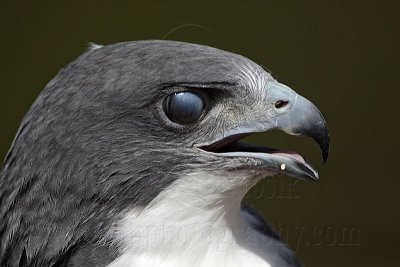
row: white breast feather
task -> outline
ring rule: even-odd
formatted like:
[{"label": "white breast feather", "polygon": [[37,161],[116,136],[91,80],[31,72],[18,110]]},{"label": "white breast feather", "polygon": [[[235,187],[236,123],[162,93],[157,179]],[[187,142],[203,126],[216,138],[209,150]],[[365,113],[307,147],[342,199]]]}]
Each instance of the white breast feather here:
[{"label": "white breast feather", "polygon": [[[258,266],[262,267],[281,266],[287,266],[284,260],[280,258],[279,250],[287,249],[285,245],[273,239],[267,237],[253,230],[246,222],[242,216],[240,209],[240,203],[249,188],[257,182],[257,178],[250,178],[242,173],[229,177],[222,175],[211,175],[207,173],[195,173],[181,178],[162,192],[143,210],[135,209],[125,215],[121,221],[117,222],[110,235],[120,247],[122,252],[121,256],[111,263],[108,267],[222,267],[227,266],[231,267]],[[237,188],[227,192],[226,188]]]}]

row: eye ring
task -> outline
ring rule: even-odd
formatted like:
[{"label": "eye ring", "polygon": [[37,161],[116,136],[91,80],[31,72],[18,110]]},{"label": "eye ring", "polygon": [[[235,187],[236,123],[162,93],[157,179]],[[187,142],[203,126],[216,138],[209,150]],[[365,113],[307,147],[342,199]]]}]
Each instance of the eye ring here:
[{"label": "eye ring", "polygon": [[181,92],[176,92],[169,95],[164,99],[163,105],[163,109],[168,119],[177,124],[184,125],[191,124],[195,122],[200,118],[204,111],[206,106],[205,100],[202,94],[192,91],[183,91]]}]

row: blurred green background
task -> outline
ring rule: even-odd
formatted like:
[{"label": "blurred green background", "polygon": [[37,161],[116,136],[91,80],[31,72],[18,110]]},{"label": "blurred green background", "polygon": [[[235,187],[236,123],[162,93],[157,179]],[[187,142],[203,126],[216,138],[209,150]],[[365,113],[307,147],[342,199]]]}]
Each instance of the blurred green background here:
[{"label": "blurred green background", "polygon": [[0,13],[1,36],[0,93],[0,159],[4,158],[23,115],[46,84],[63,66],[74,59],[86,49],[88,42],[107,44],[129,40],[154,39],[171,39],[210,45],[244,55],[271,71],[276,78],[316,103],[326,118],[331,131],[331,155],[326,165],[321,164],[318,147],[310,140],[292,137],[279,133],[262,134],[249,138],[254,142],[297,150],[308,158],[320,171],[321,180],[317,183],[295,181],[286,177],[278,177],[261,183],[251,191],[246,199],[264,213],[293,248],[306,266],[399,266],[398,250],[400,233],[399,194],[400,179],[396,167],[398,163],[399,135],[398,103],[399,99],[399,4],[395,1],[211,1],[102,1],[98,0],[70,1],[2,1]]}]

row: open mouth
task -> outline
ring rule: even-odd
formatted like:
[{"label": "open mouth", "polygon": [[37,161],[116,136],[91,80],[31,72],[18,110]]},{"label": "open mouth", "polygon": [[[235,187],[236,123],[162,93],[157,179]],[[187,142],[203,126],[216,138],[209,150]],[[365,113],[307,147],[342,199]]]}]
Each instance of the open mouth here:
[{"label": "open mouth", "polygon": [[319,180],[318,172],[299,154],[293,151],[284,150],[240,142],[241,139],[254,133],[245,133],[243,134],[235,134],[222,139],[209,145],[202,146],[198,147],[203,150],[220,156],[229,157],[243,157],[259,159],[267,169],[271,170],[277,173],[283,173],[293,177],[304,179]]},{"label": "open mouth", "polygon": [[[329,130],[325,120],[317,107],[308,100],[278,83],[271,92],[275,99],[289,101],[292,105],[285,105],[282,110],[278,100],[275,104],[273,111],[276,117],[270,118],[270,114],[261,107],[258,111],[258,116],[247,116],[245,121],[240,121],[240,117],[235,120],[235,126],[229,129],[229,124],[224,128],[224,132],[218,134],[225,134],[225,136],[219,136],[211,142],[195,145],[197,149],[201,149],[204,152],[213,154],[213,156],[239,158],[246,162],[243,167],[252,169],[261,170],[275,174],[280,173],[297,178],[312,180],[319,180],[318,172],[300,155],[293,151],[287,151],[261,146],[243,143],[239,141],[244,137],[254,133],[267,132],[271,130],[279,130],[291,135],[308,137],[312,139],[319,145],[323,162],[327,160],[329,154],[330,142]],[[271,119],[265,122],[264,117]]]}]

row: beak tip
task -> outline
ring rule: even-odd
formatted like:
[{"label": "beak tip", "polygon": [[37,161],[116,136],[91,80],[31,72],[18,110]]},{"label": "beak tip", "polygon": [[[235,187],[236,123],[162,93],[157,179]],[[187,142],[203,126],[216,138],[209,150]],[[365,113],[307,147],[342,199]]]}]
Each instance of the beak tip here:
[{"label": "beak tip", "polygon": [[310,180],[314,181],[318,181],[319,180],[319,176],[318,172],[314,171],[312,172],[314,173],[310,174],[309,175]]},{"label": "beak tip", "polygon": [[317,171],[313,170],[312,169],[310,173],[308,173],[308,176],[309,180],[316,181],[320,180],[319,179],[319,175]]},{"label": "beak tip", "polygon": [[322,146],[321,147],[323,163],[325,164],[327,160],[329,155],[330,143],[330,138],[328,132],[326,132],[326,137],[324,141]]},{"label": "beak tip", "polygon": [[323,163],[325,164],[328,158],[329,154],[329,142],[327,146],[328,147],[323,148],[322,151],[322,155]]}]

